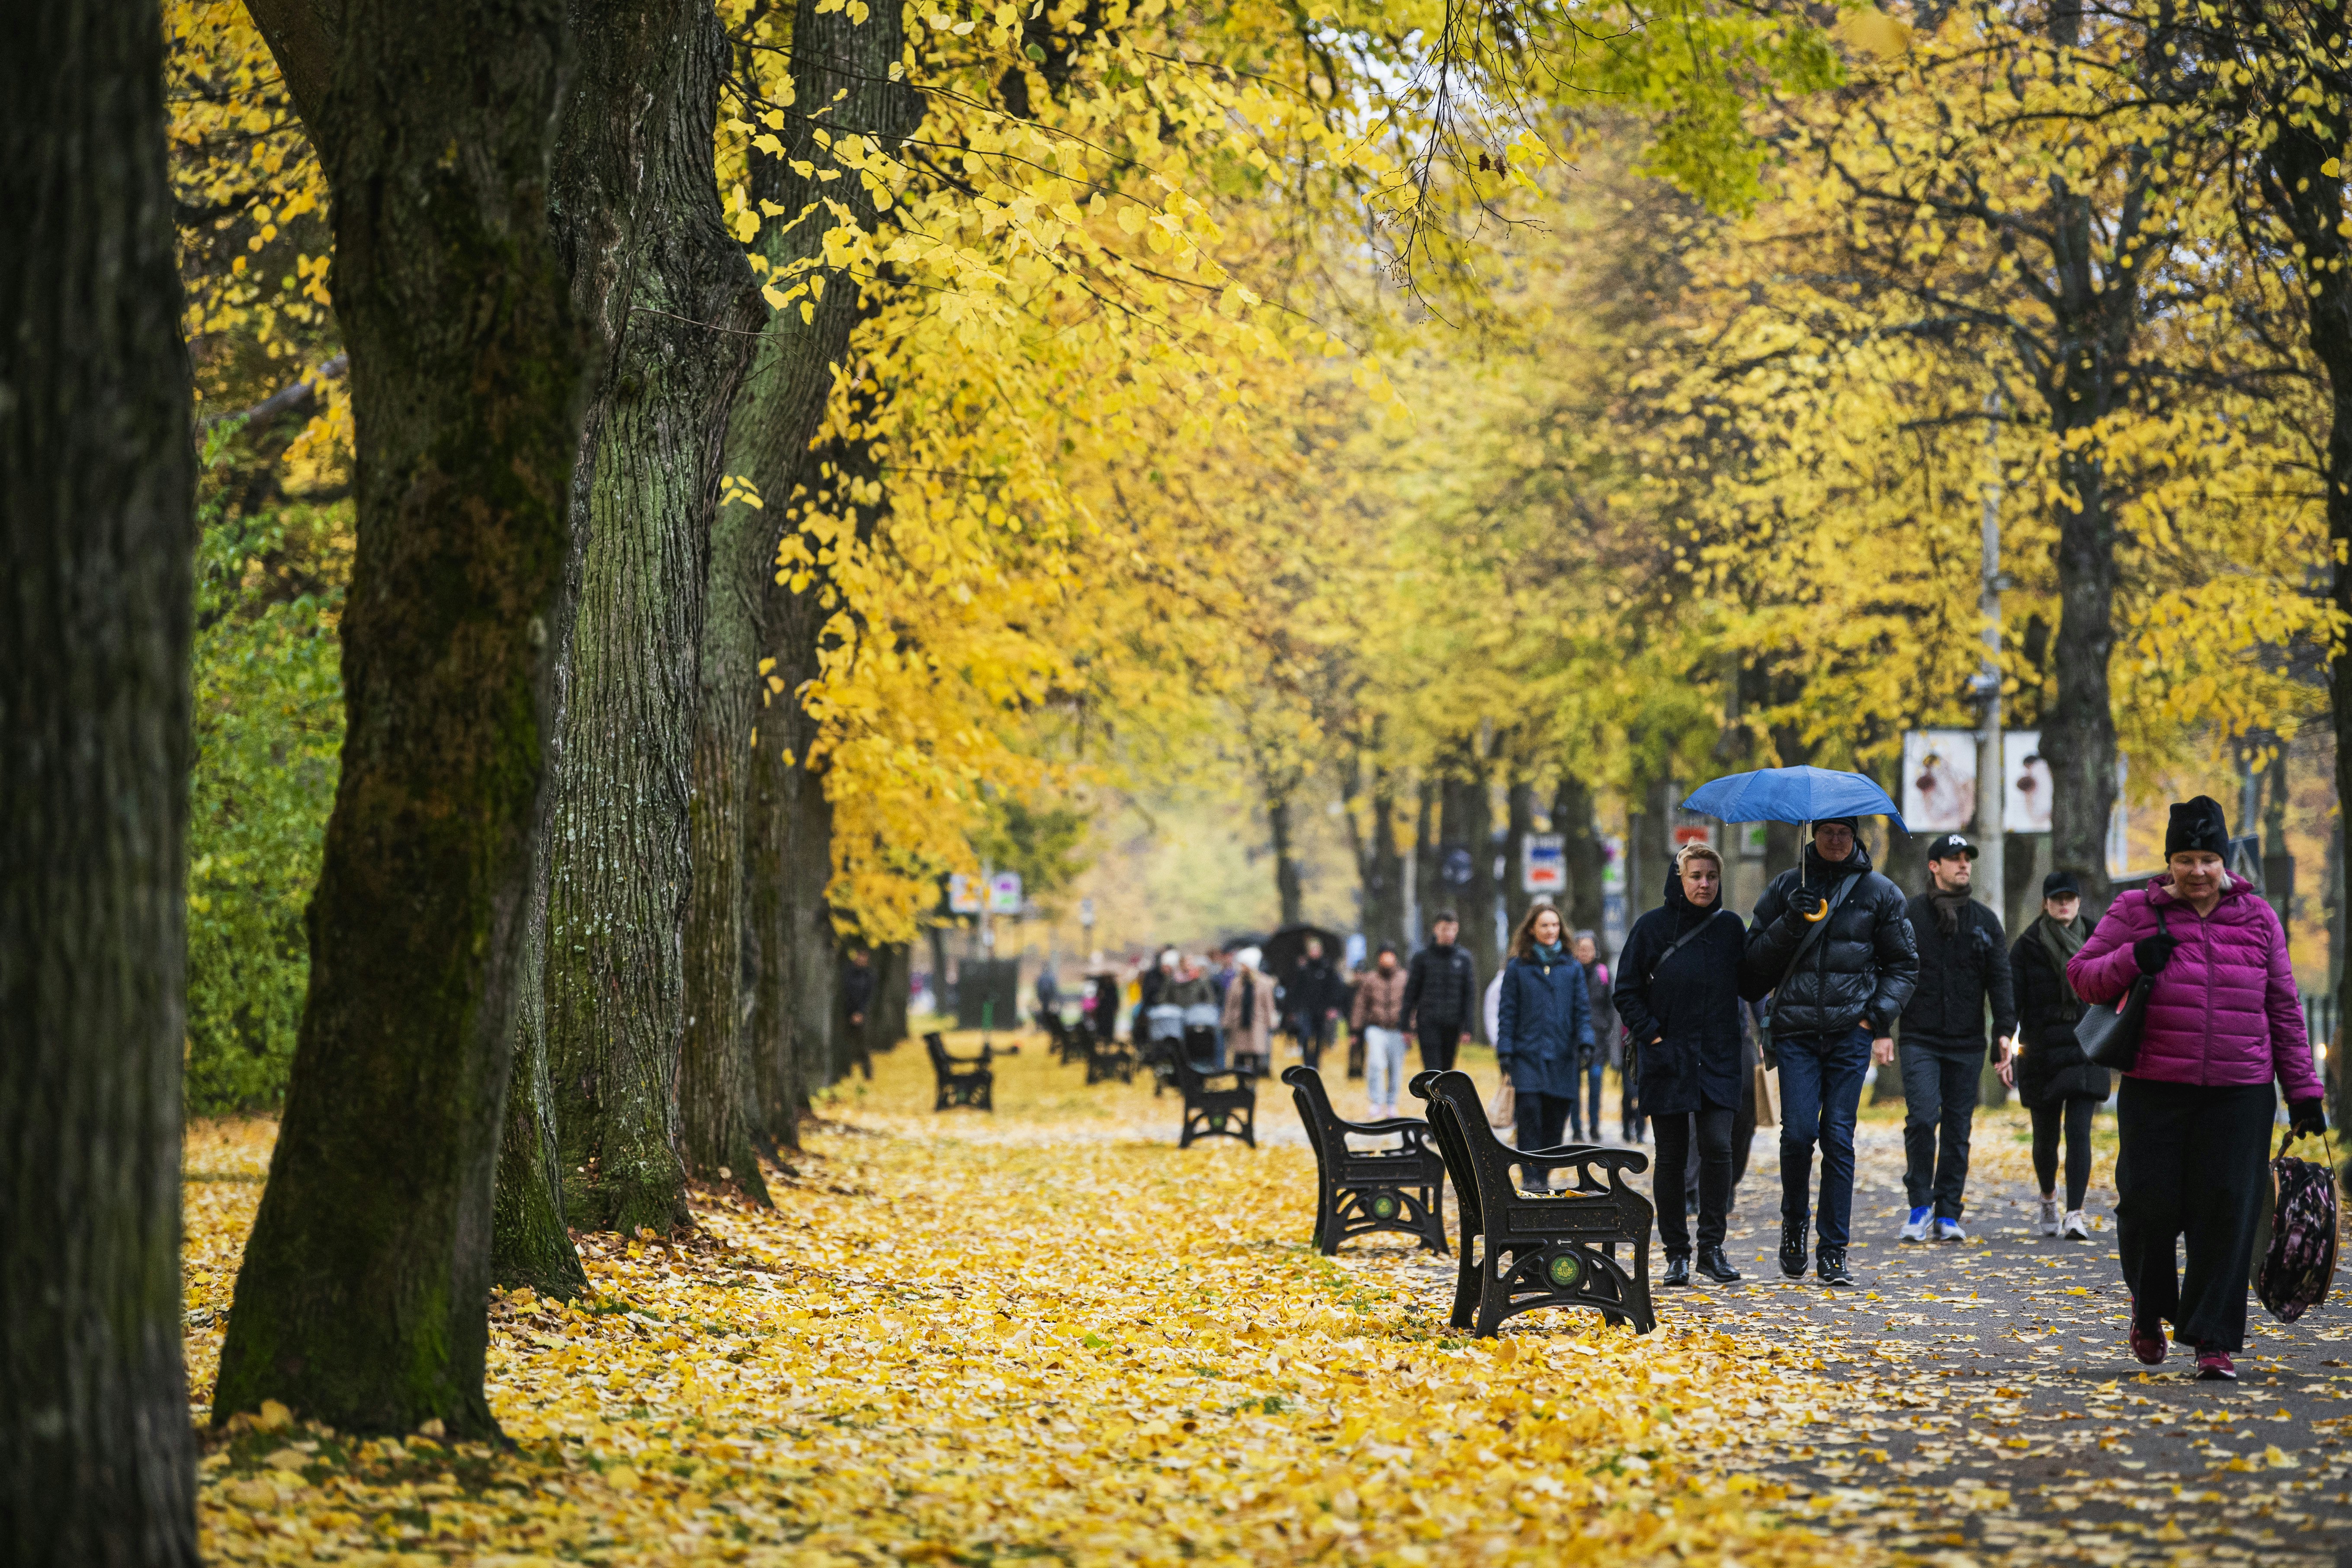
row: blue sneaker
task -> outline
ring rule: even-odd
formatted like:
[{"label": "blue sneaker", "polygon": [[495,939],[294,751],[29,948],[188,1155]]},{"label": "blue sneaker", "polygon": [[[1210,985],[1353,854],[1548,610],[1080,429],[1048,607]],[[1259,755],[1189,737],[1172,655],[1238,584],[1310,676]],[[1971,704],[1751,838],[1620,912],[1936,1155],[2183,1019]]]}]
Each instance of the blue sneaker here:
[{"label": "blue sneaker", "polygon": [[1933,1215],[1932,1205],[1922,1205],[1911,1209],[1900,1233],[1900,1240],[1906,1242],[1923,1242],[1927,1239],[1929,1225]]},{"label": "blue sneaker", "polygon": [[1955,1241],[1964,1241],[1968,1239],[1965,1230],[1958,1218],[1938,1218],[1934,1222],[1933,1239],[1937,1242]]}]

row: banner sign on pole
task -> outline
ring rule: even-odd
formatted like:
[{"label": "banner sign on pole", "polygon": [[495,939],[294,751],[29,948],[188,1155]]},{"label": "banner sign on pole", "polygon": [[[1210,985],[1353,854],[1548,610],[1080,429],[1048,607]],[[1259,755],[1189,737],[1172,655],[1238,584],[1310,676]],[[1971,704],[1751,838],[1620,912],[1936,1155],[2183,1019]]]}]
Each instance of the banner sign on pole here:
[{"label": "banner sign on pole", "polygon": [[988,905],[990,913],[1018,916],[1023,907],[1023,881],[1019,872],[1001,871],[993,874],[988,887]]},{"label": "banner sign on pole", "polygon": [[951,912],[958,914],[978,914],[982,907],[978,879],[961,873],[952,873],[950,879],[949,892],[949,906]]},{"label": "banner sign on pole", "polygon": [[1559,892],[1566,889],[1567,880],[1564,854],[1564,835],[1530,835],[1525,839],[1522,875],[1523,890],[1532,893]]}]

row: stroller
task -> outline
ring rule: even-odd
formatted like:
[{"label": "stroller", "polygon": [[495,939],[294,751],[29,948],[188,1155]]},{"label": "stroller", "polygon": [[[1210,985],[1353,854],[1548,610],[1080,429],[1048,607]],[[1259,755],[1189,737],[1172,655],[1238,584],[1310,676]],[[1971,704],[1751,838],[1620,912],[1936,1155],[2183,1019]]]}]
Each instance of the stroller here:
[{"label": "stroller", "polygon": [[1161,1004],[1144,1010],[1142,1037],[1137,1050],[1137,1059],[1152,1072],[1155,1096],[1175,1083],[1177,1054],[1185,1048],[1185,1009],[1180,1005]]},{"label": "stroller", "polygon": [[1221,1008],[1214,1004],[1195,1004],[1182,1008],[1182,1045],[1184,1051],[1197,1071],[1213,1072],[1226,1070],[1221,1024]]}]

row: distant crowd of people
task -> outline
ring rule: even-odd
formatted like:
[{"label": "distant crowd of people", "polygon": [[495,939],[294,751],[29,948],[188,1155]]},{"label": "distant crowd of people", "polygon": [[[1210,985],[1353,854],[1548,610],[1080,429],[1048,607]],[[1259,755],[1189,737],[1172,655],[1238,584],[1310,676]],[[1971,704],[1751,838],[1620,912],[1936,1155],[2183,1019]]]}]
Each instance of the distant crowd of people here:
[{"label": "distant crowd of people", "polygon": [[[1315,1067],[1347,1016],[1351,1074],[1362,1074],[1374,1119],[1396,1115],[1410,1040],[1425,1069],[1451,1068],[1482,1017],[1512,1098],[1516,1144],[1529,1150],[1601,1141],[1604,1072],[1620,1073],[1619,1136],[1632,1143],[1655,1130],[1654,1202],[1668,1286],[1741,1278],[1725,1252],[1727,1219],[1757,1123],[1757,1066],[1773,1068],[1780,1127],[1782,1274],[1849,1288],[1856,1124],[1869,1069],[1899,1070],[1905,1103],[1906,1242],[1963,1240],[1972,1126],[1987,1056],[2029,1110],[2042,1236],[2085,1241],[2093,1110],[2115,1093],[2118,1132],[2116,1238],[2132,1303],[2131,1350],[2148,1365],[2166,1359],[2166,1324],[2208,1378],[2233,1378],[2278,1086],[2295,1135],[2325,1131],[2324,1104],[2278,915],[2255,889],[2226,872],[2227,832],[2220,805],[2202,795],[2171,807],[2163,874],[2118,896],[2092,928],[2075,879],[2063,870],[2045,879],[2039,914],[2011,943],[1997,913],[1973,897],[1974,844],[1948,833],[1929,846],[1927,887],[1910,897],[1874,868],[1853,817],[1817,820],[1799,865],[1772,879],[1746,921],[1723,905],[1724,861],[1707,844],[1685,846],[1667,870],[1661,903],[1632,926],[1612,973],[1590,931],[1571,931],[1551,903],[1535,903],[1513,931],[1503,969],[1484,986],[1453,910],[1433,915],[1429,942],[1406,960],[1385,942],[1349,978],[1312,938],[1281,975],[1268,974],[1254,944],[1203,959],[1165,951],[1140,973],[1135,1020],[1159,1005],[1214,1006],[1232,1064],[1265,1071],[1282,1035]],[[2142,975],[2152,978],[2142,1047],[2120,1085],[2075,1040],[2086,1007],[2116,1002]],[[1088,1005],[1097,1028],[1112,1027],[1119,1008],[1117,977],[1103,975]]]}]

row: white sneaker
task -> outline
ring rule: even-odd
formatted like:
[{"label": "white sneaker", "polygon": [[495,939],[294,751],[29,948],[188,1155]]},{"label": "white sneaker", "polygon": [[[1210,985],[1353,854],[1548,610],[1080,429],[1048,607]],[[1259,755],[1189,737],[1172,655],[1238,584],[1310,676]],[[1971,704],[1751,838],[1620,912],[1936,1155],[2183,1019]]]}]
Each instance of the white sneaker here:
[{"label": "white sneaker", "polygon": [[2042,1197],[2040,1201],[2039,1232],[2042,1237],[2054,1237],[2060,1235],[2061,1219],[2059,1205],[2055,1197]]},{"label": "white sneaker", "polygon": [[2067,1212],[2063,1217],[2062,1234],[2068,1240],[2090,1240],[2090,1232],[2084,1214],[2080,1209]]},{"label": "white sneaker", "polygon": [[1932,1210],[1931,1206],[1924,1205],[1910,1210],[1906,1221],[1900,1230],[1900,1240],[1906,1242],[1921,1242],[1927,1240]]},{"label": "white sneaker", "polygon": [[1934,1223],[1932,1237],[1935,1241],[1964,1241],[1968,1237],[1958,1219],[1937,1217]]}]

